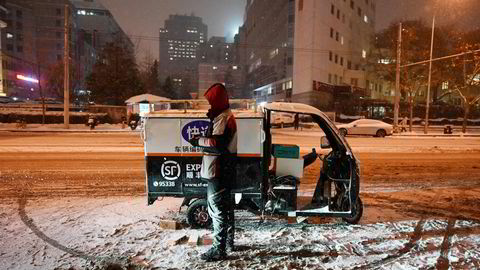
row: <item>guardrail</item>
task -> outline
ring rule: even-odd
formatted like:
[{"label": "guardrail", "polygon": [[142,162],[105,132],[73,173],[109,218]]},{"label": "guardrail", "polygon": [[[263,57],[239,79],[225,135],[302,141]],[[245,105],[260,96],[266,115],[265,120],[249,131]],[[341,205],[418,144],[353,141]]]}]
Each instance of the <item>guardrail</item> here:
[{"label": "guardrail", "polygon": [[[42,104],[26,104],[22,103],[6,104],[1,104],[0,102],[0,110],[14,110],[19,111],[17,110],[28,111],[42,111]],[[64,109],[64,105],[62,104],[45,104],[45,110],[48,111],[63,111]],[[88,111],[89,106],[87,106],[70,105],[70,111]]]}]

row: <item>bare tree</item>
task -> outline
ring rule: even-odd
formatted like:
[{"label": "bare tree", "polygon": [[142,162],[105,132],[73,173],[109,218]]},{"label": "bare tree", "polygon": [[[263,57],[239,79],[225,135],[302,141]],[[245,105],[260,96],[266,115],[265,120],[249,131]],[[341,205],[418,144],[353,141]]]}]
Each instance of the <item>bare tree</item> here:
[{"label": "bare tree", "polygon": [[471,108],[480,100],[480,53],[474,53],[473,51],[480,49],[480,29],[466,34],[465,33],[464,38],[460,39],[456,47],[457,51],[464,52],[470,52],[462,57],[453,59],[451,62],[451,74],[449,80],[449,84],[451,84],[453,91],[457,93],[462,100],[464,110],[464,114],[462,128],[462,132],[465,133],[467,128],[467,123]]},{"label": "bare tree", "polygon": [[[395,83],[396,76],[395,61],[397,46],[398,27],[395,23],[386,29],[378,34],[376,38],[375,51],[369,61],[373,61],[372,66],[376,75],[382,79],[391,83]],[[429,48],[428,44],[430,29],[421,21],[416,20],[403,22],[402,39],[402,64],[414,63],[428,58],[429,52]],[[426,78],[427,70],[426,65],[416,65],[401,69],[401,77],[400,86],[402,98],[408,103],[409,107],[410,121],[410,132],[412,129],[413,108],[416,102],[420,101],[420,94],[422,89],[426,84]]]}]

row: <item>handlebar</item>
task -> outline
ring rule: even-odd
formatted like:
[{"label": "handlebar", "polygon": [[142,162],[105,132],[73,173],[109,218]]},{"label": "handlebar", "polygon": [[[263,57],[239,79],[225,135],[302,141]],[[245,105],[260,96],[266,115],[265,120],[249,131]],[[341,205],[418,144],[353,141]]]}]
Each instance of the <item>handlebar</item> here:
[{"label": "handlebar", "polygon": [[303,167],[305,168],[313,163],[317,159],[318,155],[315,148],[313,148],[311,152],[303,157],[304,163]]}]

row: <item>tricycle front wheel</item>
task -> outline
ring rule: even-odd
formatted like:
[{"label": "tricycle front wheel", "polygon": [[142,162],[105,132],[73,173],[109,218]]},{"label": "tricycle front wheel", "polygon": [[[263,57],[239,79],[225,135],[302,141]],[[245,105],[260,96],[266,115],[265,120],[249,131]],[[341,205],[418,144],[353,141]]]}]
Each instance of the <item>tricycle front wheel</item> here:
[{"label": "tricycle front wheel", "polygon": [[[352,208],[352,215],[349,217],[343,217],[342,220],[348,223],[353,224],[357,224],[361,218],[363,214],[363,203],[360,198],[358,196],[356,202]],[[350,203],[348,199],[345,199],[342,203],[342,209],[347,211],[350,207],[349,206]]]}]

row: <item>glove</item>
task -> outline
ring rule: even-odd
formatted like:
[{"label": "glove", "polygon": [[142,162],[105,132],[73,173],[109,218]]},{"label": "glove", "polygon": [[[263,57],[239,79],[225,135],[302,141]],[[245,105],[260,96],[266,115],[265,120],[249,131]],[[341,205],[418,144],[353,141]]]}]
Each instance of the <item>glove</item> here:
[{"label": "glove", "polygon": [[193,138],[189,140],[189,142],[191,145],[196,147],[199,146],[199,138],[200,137],[197,136],[193,137]]},{"label": "glove", "polygon": [[206,114],[207,117],[212,120],[213,118],[213,114],[212,109],[209,109],[207,113]]}]

